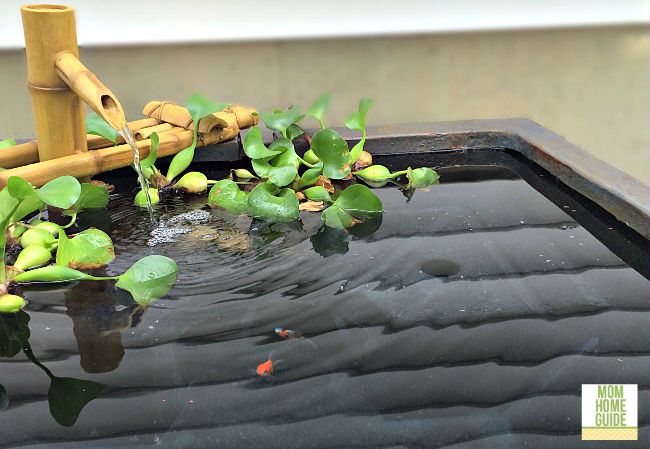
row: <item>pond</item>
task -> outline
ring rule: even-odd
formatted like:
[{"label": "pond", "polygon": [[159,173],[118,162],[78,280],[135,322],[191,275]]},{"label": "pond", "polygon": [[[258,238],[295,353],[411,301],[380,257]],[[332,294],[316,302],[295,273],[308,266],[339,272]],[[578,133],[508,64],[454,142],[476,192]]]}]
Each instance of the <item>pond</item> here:
[{"label": "pond", "polygon": [[[270,225],[205,207],[205,195],[164,200],[157,208],[163,225],[151,230],[146,212],[130,207],[133,192],[120,185],[108,212],[84,212],[79,221],[111,232],[117,255],[107,273],[120,273],[145,254],[163,254],[177,261],[180,271],[177,283],[167,296],[144,310],[110,281],[70,284],[55,288],[31,287],[24,291],[29,307],[15,317],[0,317],[0,348],[7,349],[10,336],[22,335],[33,351],[32,362],[22,353],[0,359],[0,383],[5,391],[5,410],[0,412],[0,447],[79,448],[123,447],[226,448],[353,448],[601,447],[597,443],[580,441],[580,384],[617,382],[639,384],[639,424],[648,423],[649,335],[647,252],[633,235],[539,170],[500,152],[498,165],[441,155],[440,184],[407,198],[395,187],[375,190],[385,206],[382,218],[353,229],[354,235],[322,226],[319,214],[302,213],[300,222]],[[94,384],[58,383],[59,395],[48,403],[48,389],[55,378],[81,379]],[[514,167],[537,174],[546,184],[533,188]],[[648,447],[647,425],[639,429],[638,447]],[[260,377],[258,367],[271,359],[273,372]],[[386,156],[376,162],[399,166],[402,160]],[[295,331],[289,337],[275,328]],[[75,412],[88,400],[77,419]]]}]

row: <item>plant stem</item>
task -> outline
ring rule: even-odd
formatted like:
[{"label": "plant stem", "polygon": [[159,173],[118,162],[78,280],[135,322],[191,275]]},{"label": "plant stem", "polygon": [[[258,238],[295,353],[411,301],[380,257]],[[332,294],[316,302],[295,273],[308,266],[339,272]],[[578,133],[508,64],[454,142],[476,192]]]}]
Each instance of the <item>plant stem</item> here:
[{"label": "plant stem", "polygon": [[310,168],[314,168],[318,165],[316,164],[311,164],[307,162],[299,156],[297,156],[300,162],[304,165]]},{"label": "plant stem", "polygon": [[76,221],[78,211],[74,210],[73,215],[71,217],[71,221],[66,225],[62,227],[62,229],[66,229],[72,226]]},{"label": "plant stem", "polygon": [[395,178],[399,176],[407,174],[408,170],[407,168],[407,170],[403,170],[391,173],[390,178]]}]

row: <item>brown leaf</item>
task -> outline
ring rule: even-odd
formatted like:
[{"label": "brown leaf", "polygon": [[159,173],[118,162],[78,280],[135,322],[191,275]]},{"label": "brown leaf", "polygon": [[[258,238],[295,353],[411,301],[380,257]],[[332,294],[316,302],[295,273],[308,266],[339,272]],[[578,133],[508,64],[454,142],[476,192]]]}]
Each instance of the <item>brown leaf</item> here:
[{"label": "brown leaf", "polygon": [[169,185],[171,183],[158,171],[156,171],[153,175],[151,179],[151,184],[158,189],[161,189]]},{"label": "brown leaf", "polygon": [[321,174],[317,179],[315,185],[324,187],[327,191],[331,194],[335,192],[335,190],[330,179],[325,177]]},{"label": "brown leaf", "polygon": [[303,192],[296,192],[296,196],[300,202],[306,200],[306,197]]},{"label": "brown leaf", "polygon": [[324,203],[321,201],[313,201],[309,200],[309,201],[304,202],[299,205],[299,210],[302,211],[306,211],[313,212],[320,211],[324,209]]},{"label": "brown leaf", "polygon": [[111,184],[106,183],[102,181],[96,180],[91,180],[89,183],[99,187],[104,187],[106,188],[108,192],[112,192],[115,190],[115,186]]},{"label": "brown leaf", "polygon": [[372,165],[373,160],[372,159],[372,155],[368,152],[363,150],[359,158],[355,163],[353,169],[353,171],[357,171],[369,166]]}]

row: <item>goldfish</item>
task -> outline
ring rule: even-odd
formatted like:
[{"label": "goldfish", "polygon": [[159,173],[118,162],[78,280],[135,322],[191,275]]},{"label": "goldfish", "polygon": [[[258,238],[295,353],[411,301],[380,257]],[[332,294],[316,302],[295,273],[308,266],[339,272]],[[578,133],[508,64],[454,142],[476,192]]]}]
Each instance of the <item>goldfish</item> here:
[{"label": "goldfish", "polygon": [[302,338],[303,335],[300,332],[279,327],[278,327],[273,331],[280,337],[286,340],[289,340],[298,338]]},{"label": "goldfish", "polygon": [[273,355],[269,355],[268,360],[258,365],[256,369],[256,374],[260,377],[264,378],[272,376],[274,369],[274,362],[272,356]]}]

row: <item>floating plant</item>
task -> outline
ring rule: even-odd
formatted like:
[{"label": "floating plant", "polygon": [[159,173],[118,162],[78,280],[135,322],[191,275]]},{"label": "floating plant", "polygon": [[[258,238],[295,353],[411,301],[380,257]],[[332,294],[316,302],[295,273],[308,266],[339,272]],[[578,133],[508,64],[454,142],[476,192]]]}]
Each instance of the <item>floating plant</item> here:
[{"label": "floating plant", "polygon": [[[153,204],[158,203],[162,192],[179,190],[198,195],[209,190],[207,201],[210,206],[224,209],[233,214],[244,214],[269,222],[294,222],[302,211],[320,212],[324,225],[340,231],[315,236],[314,247],[333,238],[346,245],[347,235],[367,235],[375,231],[381,222],[382,203],[369,187],[381,187],[389,182],[400,183],[406,191],[425,188],[438,182],[437,172],[426,167],[391,172],[386,166],[372,164],[372,156],[364,150],[366,139],[366,118],[373,100],[365,98],[359,102],[358,109],[345,119],[345,127],[361,133],[361,139],[351,148],[338,132],[325,126],[325,116],[330,100],[329,94],[320,96],[303,115],[298,107],[261,113],[260,117],[268,129],[273,131],[274,139],[266,146],[260,127],[253,126],[243,139],[243,150],[250,162],[250,168],[234,168],[227,179],[211,180],[201,172],[183,173],[192,162],[198,138],[200,120],[229,106],[225,103],[216,103],[199,94],[193,94],[185,104],[193,123],[193,144],[174,155],[165,176],[155,167],[160,137],[152,132],[150,152],[146,158],[134,162],[152,187],[138,192],[134,201],[137,206],[147,206],[147,195]],[[11,283],[60,282],[91,280],[116,280],[116,286],[130,292],[137,302],[144,306],[167,293],[176,279],[177,267],[174,261],[162,256],[146,256],[120,276],[93,276],[83,271],[106,266],[115,258],[113,244],[109,235],[93,227],[70,237],[65,230],[74,224],[78,213],[84,209],[106,207],[109,197],[106,187],[88,183],[80,184],[74,177],[62,176],[37,189],[19,177],[10,178],[6,188],[0,192],[0,250],[1,254],[0,283],[0,312],[16,312],[23,304],[22,298],[6,293]],[[63,227],[37,218],[26,223],[22,220],[47,206],[62,209],[71,221]],[[97,114],[90,114],[86,121],[87,131],[116,143],[118,134]],[[22,248],[13,267],[6,267],[4,254],[8,236],[18,242]],[[306,116],[318,121],[319,129],[310,137],[300,123]],[[302,137],[310,147],[302,156],[297,153],[293,141]]]},{"label": "floating plant", "polygon": [[[13,176],[9,179],[6,187],[0,193],[0,313],[17,313],[24,305],[24,301],[20,296],[8,293],[12,285],[26,283],[47,283],[92,280],[116,280],[116,286],[130,292],[135,300],[142,305],[148,305],[155,299],[165,295],[176,279],[178,269],[174,261],[164,256],[152,255],[139,260],[120,276],[95,277],[82,271],[103,267],[112,262],[115,256],[113,244],[109,235],[98,229],[90,228],[69,237],[65,230],[75,223],[78,213],[83,209],[104,208],[109,199],[107,187],[88,183],[81,184],[76,178],[69,176],[57,178],[37,189],[21,178]],[[35,218],[26,223],[24,219],[36,213],[40,215],[46,205],[63,210],[63,214],[71,217],[70,222],[65,226]],[[21,249],[13,266],[7,266],[5,256],[8,240]]]}]

